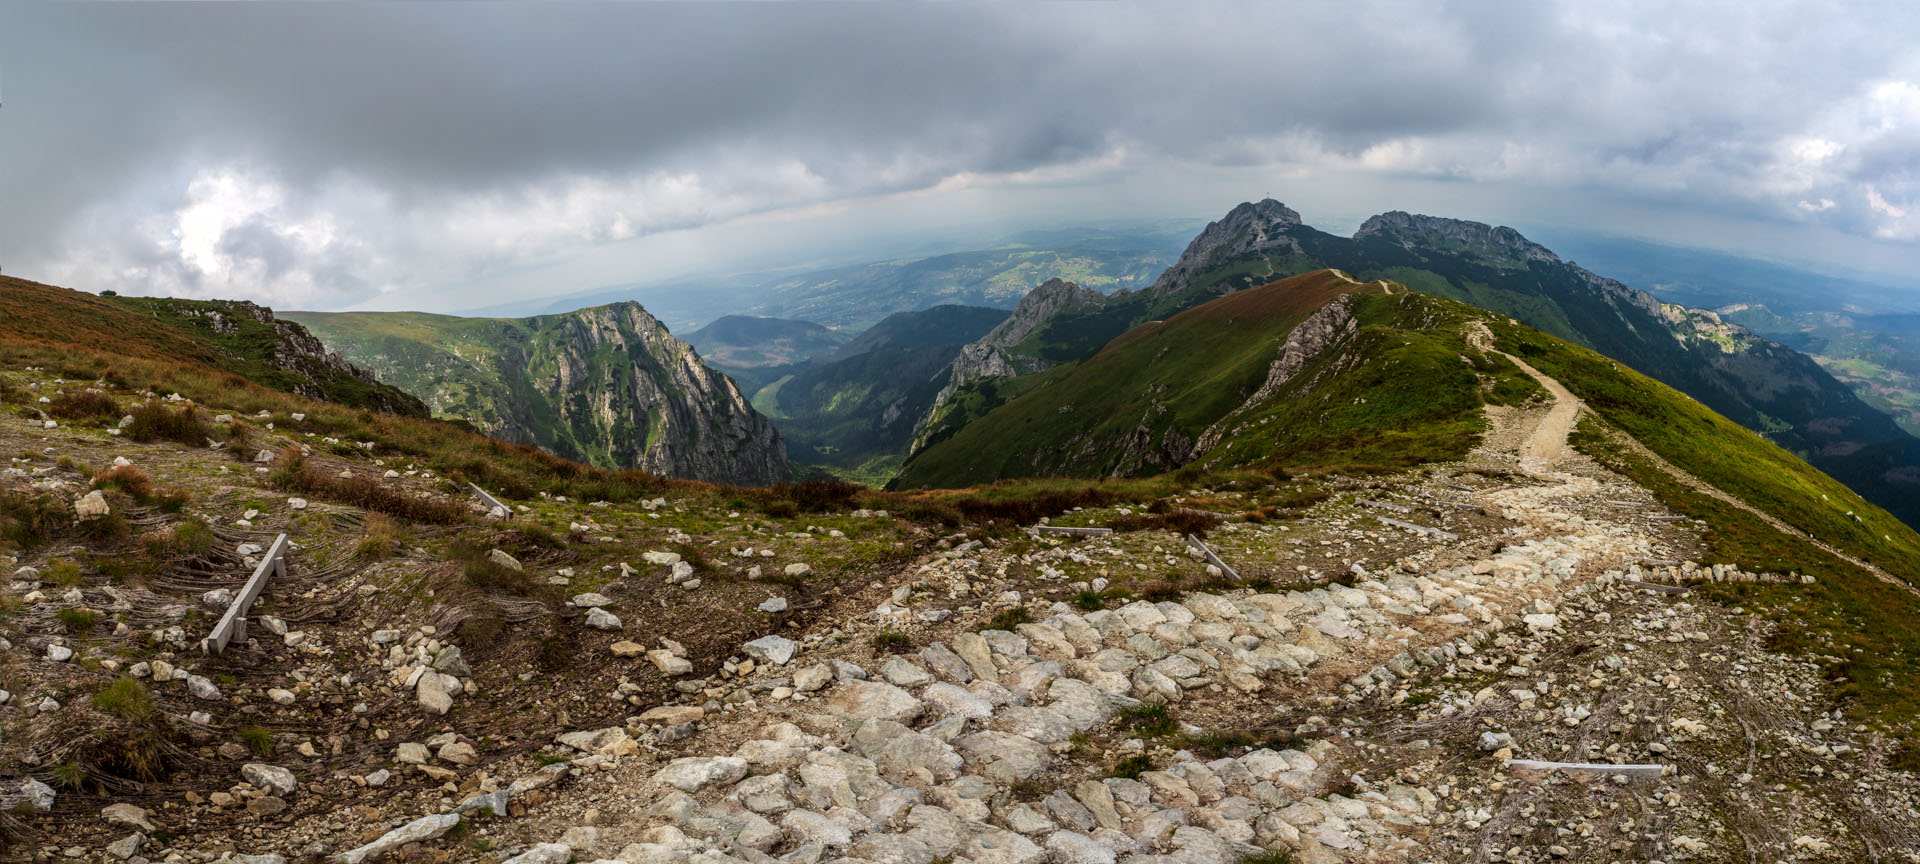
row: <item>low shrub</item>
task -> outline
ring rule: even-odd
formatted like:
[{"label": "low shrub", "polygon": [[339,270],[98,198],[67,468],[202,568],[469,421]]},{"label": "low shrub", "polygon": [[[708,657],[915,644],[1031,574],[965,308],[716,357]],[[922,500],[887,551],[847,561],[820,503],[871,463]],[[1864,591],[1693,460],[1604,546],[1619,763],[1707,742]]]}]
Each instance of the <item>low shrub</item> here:
[{"label": "low shrub", "polygon": [[196,447],[203,446],[213,438],[213,430],[201,411],[193,403],[184,403],[177,411],[159,400],[151,399],[132,407],[127,413],[134,419],[125,432],[126,436],[136,441],[148,442],[165,440]]},{"label": "low shrub", "polygon": [[72,511],[68,506],[48,493],[24,494],[0,491],[0,540],[22,550],[30,550],[56,539],[72,521]]},{"label": "low shrub", "polygon": [[53,397],[46,409],[51,416],[69,420],[114,419],[121,416],[121,408],[118,402],[110,396],[98,390],[88,389],[62,393]]},{"label": "low shrub", "polygon": [[270,473],[269,481],[283,490],[294,491],[416,522],[431,524],[454,524],[468,520],[469,510],[465,504],[444,498],[416,496],[368,477],[360,476],[342,477],[330,474],[308,460],[297,448],[288,447],[279,454]]}]

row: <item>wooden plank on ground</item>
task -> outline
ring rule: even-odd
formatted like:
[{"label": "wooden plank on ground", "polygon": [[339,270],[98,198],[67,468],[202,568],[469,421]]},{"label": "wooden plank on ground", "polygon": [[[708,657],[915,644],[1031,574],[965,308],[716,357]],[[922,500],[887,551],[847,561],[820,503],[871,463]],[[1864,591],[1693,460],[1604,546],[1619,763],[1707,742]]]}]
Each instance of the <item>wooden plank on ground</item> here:
[{"label": "wooden plank on ground", "polygon": [[1049,525],[1035,525],[1032,530],[1042,533],[1089,536],[1107,535],[1113,533],[1113,529],[1104,527],[1057,526]]},{"label": "wooden plank on ground", "polygon": [[1240,577],[1236,571],[1222,560],[1213,549],[1198,537],[1194,535],[1188,535],[1187,540],[1190,547],[1199,551],[1208,563],[1216,567],[1230,580],[1238,581]]},{"label": "wooden plank on ground", "polygon": [[1687,520],[1689,517],[1678,515],[1657,515],[1649,517],[1650,521],[1661,522],[1675,522]]},{"label": "wooden plank on ground", "polygon": [[1627,764],[1623,765],[1600,763],[1572,763],[1509,759],[1505,763],[1510,768],[1545,771],[1556,770],[1568,772],[1597,774],[1607,776],[1621,775],[1639,779],[1657,779],[1665,775],[1666,766],[1655,764]]},{"label": "wooden plank on ground", "polygon": [[1455,540],[1459,537],[1455,534],[1442,530],[1381,516],[1376,518],[1381,522],[1390,526],[1401,528],[1444,539]]},{"label": "wooden plank on ground", "polygon": [[202,652],[218,656],[232,641],[244,641],[246,637],[246,614],[251,605],[258,598],[271,575],[284,577],[286,573],[285,554],[288,544],[288,536],[282,532],[265,552],[255,570],[231,603],[211,634],[201,642]]},{"label": "wooden plank on ground", "polygon": [[503,518],[511,518],[514,510],[496,499],[476,484],[470,482],[469,486],[473,495],[481,501],[491,512],[497,508],[505,514]]}]

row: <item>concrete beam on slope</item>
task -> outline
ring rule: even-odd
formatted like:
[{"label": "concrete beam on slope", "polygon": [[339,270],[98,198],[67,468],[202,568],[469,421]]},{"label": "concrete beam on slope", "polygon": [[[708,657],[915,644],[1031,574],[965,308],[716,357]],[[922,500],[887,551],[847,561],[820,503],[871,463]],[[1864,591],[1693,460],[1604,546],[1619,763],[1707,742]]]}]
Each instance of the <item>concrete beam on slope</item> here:
[{"label": "concrete beam on slope", "polygon": [[1108,535],[1113,533],[1113,529],[1101,527],[1060,526],[1046,525],[1035,525],[1032,530],[1043,533],[1085,536],[1093,536]]},{"label": "concrete beam on slope", "polygon": [[512,518],[513,512],[511,508],[496,499],[476,484],[470,482],[469,486],[473,495],[480,500],[482,504],[488,507],[490,512],[497,509],[505,515],[501,518]]},{"label": "concrete beam on slope", "polygon": [[1458,535],[1442,530],[1381,516],[1376,518],[1384,524],[1391,526],[1405,529],[1447,540],[1458,540]]},{"label": "concrete beam on slope", "polygon": [[211,634],[199,644],[203,652],[210,655],[219,655],[232,641],[246,641],[246,612],[262,592],[268,579],[275,575],[282,577],[286,575],[285,554],[288,544],[288,535],[281,533],[264,554],[255,570],[231,603]]},{"label": "concrete beam on slope", "polygon": [[1666,766],[1655,764],[1635,764],[1621,765],[1601,763],[1574,763],[1552,762],[1518,759],[1508,759],[1505,764],[1510,768],[1525,770],[1550,771],[1555,770],[1577,773],[1588,773],[1609,776],[1624,776],[1637,779],[1658,779],[1665,774]]},{"label": "concrete beam on slope", "polygon": [[1231,580],[1238,581],[1240,577],[1236,570],[1229,566],[1218,556],[1214,550],[1198,537],[1194,535],[1187,535],[1187,541],[1190,547],[1200,552],[1207,562],[1216,567]]}]

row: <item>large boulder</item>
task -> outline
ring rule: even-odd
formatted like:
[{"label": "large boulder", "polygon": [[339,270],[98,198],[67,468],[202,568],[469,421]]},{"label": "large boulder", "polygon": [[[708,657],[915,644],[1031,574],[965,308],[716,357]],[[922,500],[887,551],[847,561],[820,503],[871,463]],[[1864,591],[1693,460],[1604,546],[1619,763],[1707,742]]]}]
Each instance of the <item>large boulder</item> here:
[{"label": "large boulder", "polygon": [[883,719],[901,723],[908,723],[922,715],[925,710],[924,704],[906,691],[885,682],[851,680],[843,682],[826,701],[829,710],[855,720]]},{"label": "large boulder", "polygon": [[746,776],[748,765],[745,760],[734,757],[687,757],[673,760],[656,775],[656,780],[689,793],[717,784],[729,784],[737,782]]},{"label": "large boulder", "polygon": [[340,854],[339,861],[343,864],[358,864],[379,859],[391,851],[413,843],[420,843],[432,840],[444,835],[462,821],[460,815],[450,813],[426,816],[391,831],[372,842],[357,848]]},{"label": "large boulder", "polygon": [[244,779],[257,788],[265,790],[282,797],[292,794],[298,788],[298,781],[290,770],[282,767],[261,763],[248,763],[241,768]]}]

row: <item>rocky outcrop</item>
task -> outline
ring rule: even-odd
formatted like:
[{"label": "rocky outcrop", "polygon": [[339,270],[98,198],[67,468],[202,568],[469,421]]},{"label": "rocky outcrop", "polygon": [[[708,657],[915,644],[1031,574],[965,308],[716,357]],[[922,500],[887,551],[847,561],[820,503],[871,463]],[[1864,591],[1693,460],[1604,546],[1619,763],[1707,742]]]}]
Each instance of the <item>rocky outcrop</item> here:
[{"label": "rocky outcrop", "polygon": [[1555,253],[1528,240],[1514,229],[1477,222],[1390,211],[1370,218],[1353,234],[1355,240],[1381,239],[1409,248],[1422,248],[1456,254],[1468,259],[1495,266],[1522,268],[1535,261],[1554,263],[1562,261]]},{"label": "rocky outcrop", "polygon": [[1275,253],[1300,252],[1300,245],[1287,231],[1302,224],[1300,213],[1273,199],[1264,199],[1258,202],[1240,204],[1219,221],[1210,223],[1184,250],[1178,261],[1142,292],[1150,297],[1161,298],[1175,296],[1194,286],[1199,278],[1233,258]]},{"label": "rocky outcrop", "polygon": [[1150,296],[1163,297],[1176,295],[1195,285],[1197,278],[1230,259],[1276,252],[1298,252],[1300,247],[1286,232],[1302,224],[1300,214],[1272,198],[1257,202],[1240,204],[1219,221],[1210,223],[1186,248],[1177,262],[1142,292]]},{"label": "rocky outcrop", "polygon": [[1042,325],[1062,314],[1098,310],[1106,299],[1105,295],[1066,280],[1052,279],[1035,288],[1024,296],[1011,315],[983,337],[964,346],[944,372],[947,381],[930,408],[916,425],[911,452],[925,446],[928,431],[945,412],[950,402],[961,387],[981,379],[1014,377],[1044,370],[1053,365],[1042,358],[1016,348]]},{"label": "rocky outcrop", "polygon": [[[1279,349],[1264,383],[1244,404],[1250,408],[1265,403],[1296,377],[1307,364],[1357,330],[1357,323],[1352,313],[1354,294],[1343,294],[1297,325]],[[1244,413],[1237,410],[1216,422],[1201,435],[1187,459],[1197,458],[1217,446],[1226,436],[1241,431],[1237,421]]]},{"label": "rocky outcrop", "polygon": [[1097,310],[1105,300],[1105,295],[1065,280],[1053,279],[1033,289],[1017,305],[1012,315],[985,336],[963,348],[951,367],[950,387],[981,378],[1024,374],[1045,369],[1049,364],[1041,358],[1012,350],[1044,323],[1061,314]]},{"label": "rocky outcrop", "polygon": [[787,469],[785,445],[774,425],[755,410],[730,378],[705,366],[691,346],[675,337],[637,303],[627,302],[527,320],[531,338],[521,347],[507,338],[502,362],[524,400],[504,410],[503,436],[540,445],[572,458],[663,475],[744,485],[764,485],[785,479]]}]

